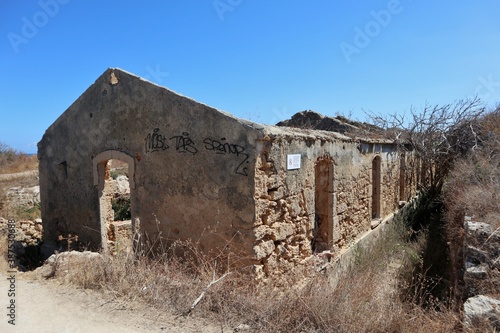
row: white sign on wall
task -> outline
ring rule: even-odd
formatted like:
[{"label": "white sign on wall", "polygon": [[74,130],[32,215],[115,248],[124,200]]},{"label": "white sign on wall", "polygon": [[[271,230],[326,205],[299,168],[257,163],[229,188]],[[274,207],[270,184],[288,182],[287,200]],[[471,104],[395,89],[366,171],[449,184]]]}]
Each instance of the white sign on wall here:
[{"label": "white sign on wall", "polygon": [[287,170],[289,170],[300,169],[301,165],[301,154],[290,154],[288,155],[287,156]]}]

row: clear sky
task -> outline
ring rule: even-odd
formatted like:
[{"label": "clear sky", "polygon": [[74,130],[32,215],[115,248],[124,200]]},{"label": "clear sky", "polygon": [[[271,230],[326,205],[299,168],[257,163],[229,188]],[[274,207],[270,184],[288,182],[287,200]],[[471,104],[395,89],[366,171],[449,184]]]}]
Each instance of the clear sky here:
[{"label": "clear sky", "polygon": [[500,102],[500,0],[468,1],[394,0],[374,1],[222,0],[152,0],[148,1],[56,0],[1,0],[0,8],[0,141],[25,152],[36,153],[36,145],[47,128],[109,67],[118,67],[211,106],[260,123],[273,124],[303,110],[310,109],[326,115],[351,114],[353,118],[364,119],[364,109],[379,113],[405,112],[412,106],[419,108],[427,104],[443,104],[477,95],[491,108]]}]

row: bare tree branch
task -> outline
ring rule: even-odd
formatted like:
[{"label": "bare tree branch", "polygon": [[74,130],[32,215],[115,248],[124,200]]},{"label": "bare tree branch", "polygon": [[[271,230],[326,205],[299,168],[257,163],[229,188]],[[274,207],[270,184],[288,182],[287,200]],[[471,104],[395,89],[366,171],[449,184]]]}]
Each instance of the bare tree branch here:
[{"label": "bare tree branch", "polygon": [[231,272],[227,272],[217,279],[215,279],[215,270],[214,270],[211,282],[207,285],[199,296],[193,303],[189,309],[184,313],[185,316],[189,315],[199,303],[203,298],[206,293],[213,285],[222,280],[226,277],[231,274]]},{"label": "bare tree branch", "polygon": [[392,114],[385,116],[378,114],[368,114],[372,122],[386,131],[386,136],[398,144],[403,151],[412,149],[424,168],[421,173],[426,176],[421,185],[424,188],[440,191],[444,180],[451,163],[456,157],[476,148],[480,139],[475,129],[478,125],[478,120],[485,110],[480,100],[477,98],[461,100],[452,104],[438,105],[432,105],[426,104],[420,112],[412,106],[407,114]]}]

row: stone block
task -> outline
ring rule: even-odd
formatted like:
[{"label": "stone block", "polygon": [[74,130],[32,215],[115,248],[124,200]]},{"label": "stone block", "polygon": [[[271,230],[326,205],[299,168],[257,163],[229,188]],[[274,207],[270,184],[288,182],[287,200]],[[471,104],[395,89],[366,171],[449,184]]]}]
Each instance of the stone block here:
[{"label": "stone block", "polygon": [[273,240],[266,240],[268,241],[263,241],[253,247],[256,257],[257,260],[260,260],[269,256],[273,252],[275,248]]},{"label": "stone block", "polygon": [[255,231],[255,236],[257,240],[260,240],[267,236],[270,236],[273,232],[271,228],[269,226],[265,225],[260,225],[254,229]]},{"label": "stone block", "polygon": [[277,188],[282,186],[282,182],[279,178],[278,175],[272,175],[268,177],[266,184],[267,188],[271,189],[273,188]]},{"label": "stone block", "polygon": [[271,236],[273,240],[283,240],[292,235],[295,233],[295,228],[293,224],[287,223],[277,222],[272,225],[272,234]]},{"label": "stone block", "polygon": [[488,261],[488,254],[484,251],[475,247],[471,246],[467,246],[465,250],[466,262],[473,262],[484,263]]},{"label": "stone block", "polygon": [[346,211],[348,207],[346,203],[342,203],[337,206],[337,214],[342,214]]},{"label": "stone block", "polygon": [[269,191],[268,193],[271,200],[276,201],[277,201],[284,198],[285,194],[285,191],[283,187],[280,187],[275,190]]},{"label": "stone block", "polygon": [[294,196],[287,199],[289,214],[294,218],[300,215],[302,211],[301,205],[301,201],[299,196]]},{"label": "stone block", "polygon": [[466,267],[465,278],[471,279],[482,280],[487,278],[489,274],[489,267],[485,264],[481,264],[479,265],[471,265],[468,267]]},{"label": "stone block", "polygon": [[465,228],[468,233],[472,235],[483,236],[484,238],[484,236],[488,237],[492,232],[492,230],[491,225],[490,225],[486,223],[469,221],[465,221]]}]

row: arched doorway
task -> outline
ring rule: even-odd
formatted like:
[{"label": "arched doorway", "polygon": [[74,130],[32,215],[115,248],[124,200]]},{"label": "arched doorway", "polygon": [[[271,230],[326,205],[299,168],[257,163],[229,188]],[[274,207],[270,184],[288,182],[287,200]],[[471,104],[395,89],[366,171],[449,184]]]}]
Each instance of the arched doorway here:
[{"label": "arched doorway", "polygon": [[315,165],[315,225],[312,245],[313,251],[318,252],[330,249],[333,244],[333,229],[334,207],[334,183],[333,185],[334,176],[333,161],[329,158],[320,158]]},{"label": "arched doorway", "polygon": [[114,254],[121,254],[130,252],[132,248],[132,221],[134,210],[131,203],[131,198],[135,185],[134,174],[135,176],[135,164],[134,158],[125,153],[115,150],[109,150],[101,153],[93,159],[94,183],[98,188],[101,243],[102,250]]},{"label": "arched doorway", "polygon": [[380,206],[381,198],[381,156],[376,156],[372,162],[372,219],[379,219],[381,216],[381,204]]}]

